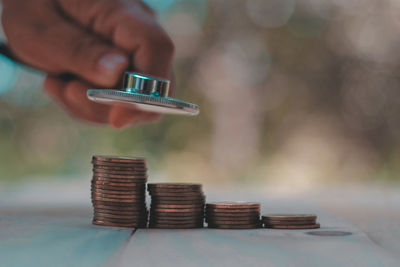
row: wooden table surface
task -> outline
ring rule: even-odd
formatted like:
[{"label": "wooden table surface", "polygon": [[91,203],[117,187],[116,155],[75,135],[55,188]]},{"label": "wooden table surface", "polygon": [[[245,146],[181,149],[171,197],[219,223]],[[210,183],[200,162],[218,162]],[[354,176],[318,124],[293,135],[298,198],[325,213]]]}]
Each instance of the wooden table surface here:
[{"label": "wooden table surface", "polygon": [[[236,230],[197,229],[191,230],[132,229],[95,226],[91,224],[91,212],[88,183],[49,184],[44,183],[0,190],[0,266],[205,266],[378,266],[400,266],[400,198],[397,190],[392,190],[381,195],[381,191],[362,189],[355,191],[338,190],[334,191],[317,191],[303,195],[282,196],[251,190],[237,189],[206,191],[208,200],[245,200],[261,202],[263,213],[285,212],[316,213],[322,228],[315,230],[274,230],[270,229]],[[344,231],[352,233],[346,236],[312,236],[308,232],[318,231]]]}]

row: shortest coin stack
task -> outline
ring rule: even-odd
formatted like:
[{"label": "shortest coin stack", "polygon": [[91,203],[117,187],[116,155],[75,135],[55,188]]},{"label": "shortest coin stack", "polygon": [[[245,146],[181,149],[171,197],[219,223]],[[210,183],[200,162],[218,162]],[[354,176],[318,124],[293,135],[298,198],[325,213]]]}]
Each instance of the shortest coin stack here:
[{"label": "shortest coin stack", "polygon": [[148,190],[151,197],[151,203],[149,227],[153,228],[176,229],[201,228],[203,227],[204,215],[204,209],[205,197],[203,193],[201,184],[177,183],[155,183],[151,184],[148,184]]},{"label": "shortest coin stack", "polygon": [[319,228],[320,224],[316,222],[317,216],[313,214],[268,214],[262,216],[262,221],[265,228],[280,229],[312,229]]},{"label": "shortest coin stack", "polygon": [[212,203],[206,203],[206,220],[209,228],[228,229],[252,229],[260,227],[260,203],[246,202],[216,202]]},{"label": "shortest coin stack", "polygon": [[147,210],[145,200],[145,187],[147,179],[147,171],[145,159],[141,158],[114,157],[104,156],[93,156],[92,160],[93,166],[93,175],[91,189],[92,202],[94,209],[94,215],[92,223],[98,225],[124,227],[146,227],[147,221]]}]

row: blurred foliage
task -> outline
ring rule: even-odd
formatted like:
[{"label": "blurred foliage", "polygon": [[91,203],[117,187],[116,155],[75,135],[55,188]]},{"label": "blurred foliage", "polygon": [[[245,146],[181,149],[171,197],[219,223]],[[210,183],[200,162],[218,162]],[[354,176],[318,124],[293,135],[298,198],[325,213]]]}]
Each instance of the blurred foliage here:
[{"label": "blurred foliage", "polygon": [[[79,179],[90,173],[90,159],[93,154],[108,154],[142,156],[148,157],[151,172],[162,174],[161,178],[178,181],[196,180],[209,181],[274,182],[290,186],[307,187],[315,183],[377,181],[396,181],[400,167],[399,139],[400,135],[400,95],[398,75],[400,31],[400,5],[395,1],[373,1],[263,0],[157,1],[146,1],[160,13],[161,22],[176,43],[176,97],[200,104],[202,114],[197,117],[166,116],[157,123],[116,130],[101,126],[86,124],[70,117],[61,108],[50,102],[41,90],[42,75],[19,69],[19,79],[10,90],[0,93],[0,178],[4,180],[16,180],[28,177],[53,177],[63,175]],[[3,72],[0,79],[10,79]]]}]

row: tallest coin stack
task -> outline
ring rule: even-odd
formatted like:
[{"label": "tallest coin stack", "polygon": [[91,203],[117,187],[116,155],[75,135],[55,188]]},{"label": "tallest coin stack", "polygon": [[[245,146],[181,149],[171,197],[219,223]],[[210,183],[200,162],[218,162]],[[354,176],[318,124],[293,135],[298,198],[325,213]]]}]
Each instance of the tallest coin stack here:
[{"label": "tallest coin stack", "polygon": [[147,174],[146,161],[142,158],[114,157],[103,156],[93,156],[92,160],[93,168],[93,175],[91,189],[92,202],[94,209],[93,224],[99,225],[125,227],[146,227],[148,214],[145,200],[146,190]]}]

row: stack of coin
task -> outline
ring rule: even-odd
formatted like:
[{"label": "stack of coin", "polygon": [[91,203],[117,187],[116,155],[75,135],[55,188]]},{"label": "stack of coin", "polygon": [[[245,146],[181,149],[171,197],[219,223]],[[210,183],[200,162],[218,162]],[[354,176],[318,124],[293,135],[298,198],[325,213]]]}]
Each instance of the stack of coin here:
[{"label": "stack of coin", "polygon": [[246,202],[216,202],[212,203],[206,203],[206,220],[209,228],[230,229],[252,229],[260,227],[260,203]]},{"label": "stack of coin", "polygon": [[149,227],[156,228],[174,229],[201,228],[203,227],[204,215],[204,209],[205,197],[203,193],[201,184],[177,183],[155,183],[151,184],[148,184],[148,190],[151,197],[151,203]]},{"label": "stack of coin", "polygon": [[148,214],[145,201],[146,191],[147,171],[145,159],[141,158],[116,157],[104,156],[93,156],[92,160],[93,166],[93,177],[91,187],[92,202],[94,209],[94,215],[92,223],[98,225],[124,227],[146,227]]},{"label": "stack of coin", "polygon": [[262,216],[262,221],[265,228],[282,229],[312,229],[319,228],[320,224],[316,222],[317,216],[313,214],[270,214]]}]

